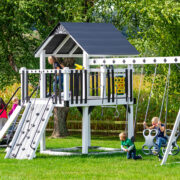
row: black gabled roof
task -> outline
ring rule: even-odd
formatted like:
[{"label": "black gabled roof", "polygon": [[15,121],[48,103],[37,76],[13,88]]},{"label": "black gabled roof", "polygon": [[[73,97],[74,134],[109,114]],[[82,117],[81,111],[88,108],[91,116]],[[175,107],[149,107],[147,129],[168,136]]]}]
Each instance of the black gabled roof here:
[{"label": "black gabled roof", "polygon": [[[127,39],[123,36],[121,32],[116,29],[112,24],[108,23],[77,23],[61,22],[63,23],[58,23],[58,24],[52,31],[49,35],[48,37],[53,35],[54,36],[48,44],[43,48],[46,52],[46,54],[51,54],[66,37],[69,34],[71,37],[61,49],[58,53],[59,54],[68,54],[73,48],[76,44],[79,44],[81,48],[79,48],[73,53],[76,54],[82,54],[82,50],[84,50],[90,55],[136,55],[140,53],[135,49],[135,47],[131,45]],[[36,51],[35,53],[39,52],[38,51],[42,46],[48,38],[47,38]]]}]

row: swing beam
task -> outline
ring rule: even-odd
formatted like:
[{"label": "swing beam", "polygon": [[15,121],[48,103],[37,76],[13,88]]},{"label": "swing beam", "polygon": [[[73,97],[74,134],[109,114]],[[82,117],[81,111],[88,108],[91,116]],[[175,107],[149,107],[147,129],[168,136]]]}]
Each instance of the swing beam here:
[{"label": "swing beam", "polygon": [[89,65],[119,65],[140,64],[173,64],[180,63],[180,56],[175,56],[173,57],[132,57],[126,58],[128,57],[120,58],[95,58],[89,59]]}]

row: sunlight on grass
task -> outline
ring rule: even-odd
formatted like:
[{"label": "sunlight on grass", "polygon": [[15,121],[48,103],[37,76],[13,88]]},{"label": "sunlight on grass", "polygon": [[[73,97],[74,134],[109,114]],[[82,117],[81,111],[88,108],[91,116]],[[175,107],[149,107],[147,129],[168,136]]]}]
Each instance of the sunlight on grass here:
[{"label": "sunlight on grass", "polygon": [[[161,167],[157,157],[151,156],[143,156],[143,160],[135,161],[126,159],[126,154],[103,155],[75,156],[62,157],[54,156],[44,155],[37,153],[36,155],[36,159],[32,160],[24,160],[4,159],[5,154],[3,148],[0,151],[0,179],[12,180],[21,179],[87,179],[151,179],[168,179],[172,180],[180,178],[179,170],[180,164],[172,164]],[[75,136],[65,138],[53,139],[47,138],[47,148],[55,148],[66,147],[81,146],[81,137]],[[120,144],[118,137],[104,137],[92,136],[92,146],[99,146],[119,148]],[[180,161],[180,155],[175,156],[168,157],[168,162]],[[140,149],[144,142],[136,142],[137,152],[138,154],[142,154]]]}]

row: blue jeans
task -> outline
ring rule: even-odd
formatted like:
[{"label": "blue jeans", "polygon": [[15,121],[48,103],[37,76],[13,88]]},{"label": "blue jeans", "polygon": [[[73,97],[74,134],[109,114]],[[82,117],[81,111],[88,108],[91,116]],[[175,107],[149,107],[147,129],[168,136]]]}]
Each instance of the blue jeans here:
[{"label": "blue jeans", "polygon": [[[61,83],[60,81],[61,85],[61,90],[63,90],[63,74],[61,74]],[[53,82],[53,92],[55,92],[56,87],[55,83],[55,79]],[[59,76],[57,76],[57,86],[59,82]]]},{"label": "blue jeans", "polygon": [[[161,148],[162,144],[166,144],[166,140],[167,141],[165,138],[161,137],[157,137],[156,141],[156,145],[157,144],[160,151]],[[162,158],[160,157],[162,157],[160,153],[159,151],[159,153],[158,157]]]},{"label": "blue jeans", "polygon": [[137,159],[141,159],[141,157],[140,156],[136,156],[136,149],[134,149],[128,152],[127,153],[127,159],[132,159],[136,160]]}]

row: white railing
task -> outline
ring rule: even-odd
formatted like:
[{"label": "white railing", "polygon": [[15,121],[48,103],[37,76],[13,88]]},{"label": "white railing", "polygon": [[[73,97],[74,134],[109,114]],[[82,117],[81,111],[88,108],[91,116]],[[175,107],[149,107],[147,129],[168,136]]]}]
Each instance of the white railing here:
[{"label": "white railing", "polygon": [[[132,83],[130,83],[130,79],[131,78],[127,79],[126,86],[127,90],[124,94],[118,95],[116,90],[115,81],[116,76],[120,75],[125,78],[126,76],[130,76],[130,70],[132,77],[133,68],[125,69],[120,69],[106,68],[104,65],[100,68],[93,68],[80,70],[65,68],[60,70],[50,69],[42,69],[44,70],[36,69],[31,69],[21,68],[20,73],[21,73],[22,99],[25,103],[28,96],[28,76],[31,74],[44,74],[46,77],[45,94],[45,98],[53,95],[55,105],[56,104],[60,104],[64,106],[73,106],[77,104],[83,105],[88,104],[88,100],[94,100],[94,104],[101,105],[103,102],[110,105],[118,101],[114,99],[120,99],[124,98],[124,101],[121,101],[125,104],[131,98],[132,100]],[[61,92],[60,88],[61,78],[60,74],[63,74],[63,88]],[[51,90],[54,83],[56,88],[55,92]],[[59,81],[55,81],[56,78],[59,77]],[[54,81],[52,82],[53,77]],[[47,79],[49,76],[49,80]],[[131,92],[130,90],[131,87]]]}]

